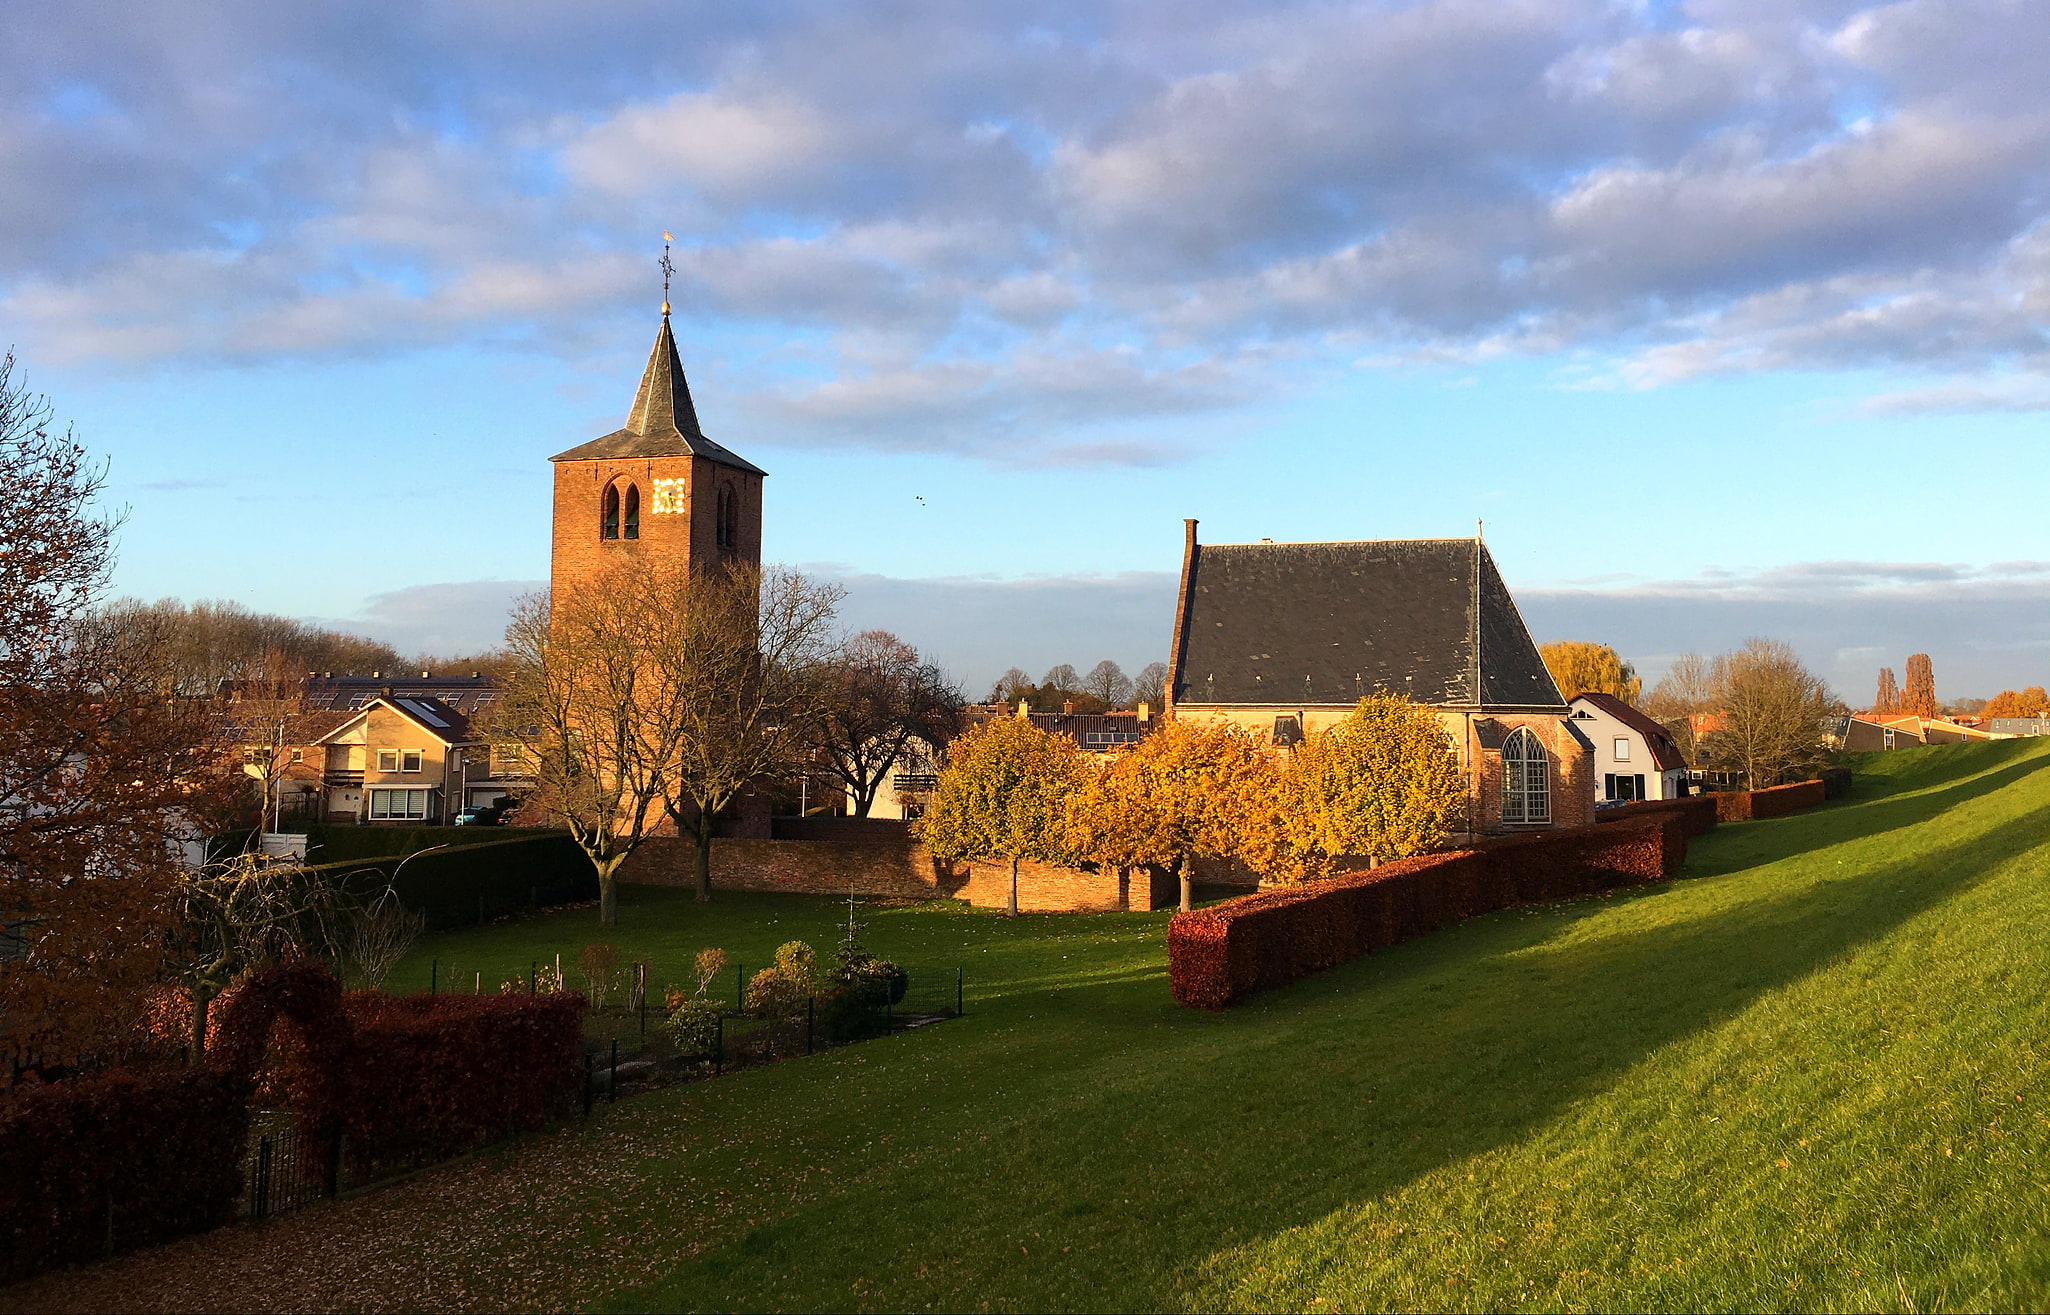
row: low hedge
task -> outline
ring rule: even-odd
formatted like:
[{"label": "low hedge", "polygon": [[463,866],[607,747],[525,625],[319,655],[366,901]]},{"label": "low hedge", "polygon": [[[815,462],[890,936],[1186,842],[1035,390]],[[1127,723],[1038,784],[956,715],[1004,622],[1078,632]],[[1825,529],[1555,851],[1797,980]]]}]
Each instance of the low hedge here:
[{"label": "low hedge", "polygon": [[343,1001],[354,1039],[343,1077],[341,1128],[348,1165],[359,1174],[437,1161],[520,1132],[535,1130],[572,1108],[581,1080],[583,998],[575,994],[396,996],[375,992],[353,992]]},{"label": "low hedge", "polygon": [[1282,985],[1377,949],[1428,934],[1444,924],[1513,905],[1564,899],[1665,879],[1677,874],[1686,850],[1686,814],[1671,810],[1612,823],[1489,840],[1472,849],[1400,859],[1372,870],[1239,898],[1200,911],[1177,913],[1169,922],[1170,984],[1178,1003],[1218,1010],[1255,991]]},{"label": "low hedge", "polygon": [[564,831],[525,831],[513,837],[409,856],[397,855],[314,864],[312,869],[361,892],[390,883],[405,907],[426,914],[430,930],[467,925],[531,908],[595,900],[598,896],[598,879],[587,857]]},{"label": "low hedge", "polygon": [[1824,804],[1827,798],[1825,783],[1817,779],[1747,792],[1732,792],[1711,796],[1716,800],[1719,821],[1755,820],[1782,816]]},{"label": "low hedge", "polygon": [[249,1125],[247,1079],[206,1067],[136,1074],[122,1071],[14,1090],[0,1126],[0,1283],[17,1281],[43,1271],[85,1262],[233,1222],[241,1186],[241,1159]]},{"label": "low hedge", "polygon": [[394,827],[390,826],[317,823],[303,828],[308,837],[308,860],[323,863],[406,856],[435,846],[468,847],[550,835],[565,835],[560,830],[473,826]]},{"label": "low hedge", "polygon": [[1645,800],[1596,811],[1596,823],[1611,823],[1632,818],[1669,813],[1678,814],[1682,819],[1687,837],[1691,839],[1703,834],[1714,827],[1718,820],[1717,795],[1694,795],[1668,800]]}]

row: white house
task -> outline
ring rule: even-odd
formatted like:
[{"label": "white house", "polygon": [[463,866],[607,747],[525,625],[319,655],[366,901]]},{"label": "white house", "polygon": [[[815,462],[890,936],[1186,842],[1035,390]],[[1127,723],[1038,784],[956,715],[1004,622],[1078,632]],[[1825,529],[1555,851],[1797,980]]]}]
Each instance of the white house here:
[{"label": "white house", "polygon": [[1675,799],[1683,794],[1687,766],[1673,738],[1657,722],[1609,694],[1580,693],[1570,701],[1572,722],[1594,746],[1594,786],[1596,802]]}]

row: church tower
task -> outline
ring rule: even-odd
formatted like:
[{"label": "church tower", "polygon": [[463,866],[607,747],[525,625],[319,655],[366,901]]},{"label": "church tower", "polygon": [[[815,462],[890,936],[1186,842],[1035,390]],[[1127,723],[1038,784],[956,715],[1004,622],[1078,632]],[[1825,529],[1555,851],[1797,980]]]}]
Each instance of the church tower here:
[{"label": "church tower", "polygon": [[726,563],[760,564],[764,471],[702,435],[674,338],[665,301],[661,325],[624,428],[555,455],[551,590],[559,598],[624,556],[648,555],[698,569]]}]

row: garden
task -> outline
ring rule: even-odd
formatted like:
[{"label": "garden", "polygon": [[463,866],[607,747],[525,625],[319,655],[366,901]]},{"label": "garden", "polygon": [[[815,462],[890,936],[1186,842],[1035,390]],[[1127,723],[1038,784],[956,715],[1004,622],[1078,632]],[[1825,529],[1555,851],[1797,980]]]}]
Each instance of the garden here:
[{"label": "garden", "polygon": [[[1863,762],[1850,798],[1797,816],[1724,824],[1691,844],[1682,878],[1571,903],[1492,912],[1254,996],[1222,1014],[1176,1007],[1166,986],[1165,914],[1001,915],[930,903],[863,908],[865,944],[919,978],[926,966],[965,969],[963,1019],[648,1093],[365,1196],[165,1246],[0,1292],[4,1309],[1010,1309],[2035,1308],[2050,1300],[2050,1199],[2038,1167],[2050,1153],[2049,1033],[2050,751],[2012,742],[1881,754]],[[681,986],[706,946],[766,967],[786,942],[837,945],[844,899],[723,895],[703,906],[679,892],[625,886],[611,944]],[[446,972],[511,976],[599,938],[589,910],[568,909],[424,938],[391,978],[409,991]]]}]

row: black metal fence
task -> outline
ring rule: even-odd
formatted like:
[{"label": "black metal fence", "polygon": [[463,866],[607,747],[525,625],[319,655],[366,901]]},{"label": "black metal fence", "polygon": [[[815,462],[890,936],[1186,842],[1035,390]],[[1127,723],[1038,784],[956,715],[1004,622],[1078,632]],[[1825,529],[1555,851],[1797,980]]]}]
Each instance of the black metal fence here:
[{"label": "black metal fence", "polygon": [[271,1111],[258,1111],[252,1127],[251,1138],[244,1160],[244,1190],[238,1205],[238,1216],[255,1221],[270,1218],[335,1194],[340,1186],[339,1145],[324,1146],[297,1126],[290,1116]]}]

